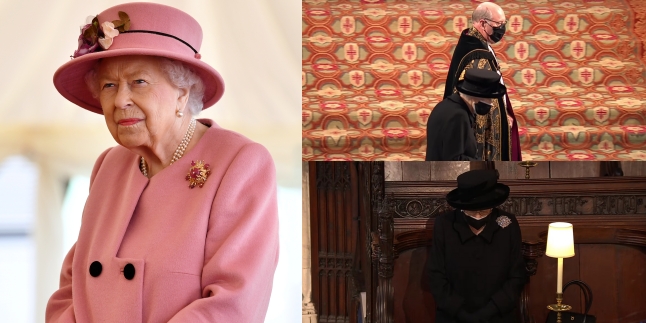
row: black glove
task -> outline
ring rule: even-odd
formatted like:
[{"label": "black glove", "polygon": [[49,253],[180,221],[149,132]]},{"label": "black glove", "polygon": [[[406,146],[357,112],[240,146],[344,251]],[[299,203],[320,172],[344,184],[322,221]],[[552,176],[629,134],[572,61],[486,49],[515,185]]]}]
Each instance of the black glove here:
[{"label": "black glove", "polygon": [[478,320],[478,322],[488,322],[492,317],[498,313],[498,309],[495,304],[491,300],[488,304],[477,311],[473,314]]},{"label": "black glove", "polygon": [[479,323],[478,317],[476,316],[472,313],[470,313],[463,309],[459,309],[461,310],[457,313],[457,316],[458,322],[463,323]]}]

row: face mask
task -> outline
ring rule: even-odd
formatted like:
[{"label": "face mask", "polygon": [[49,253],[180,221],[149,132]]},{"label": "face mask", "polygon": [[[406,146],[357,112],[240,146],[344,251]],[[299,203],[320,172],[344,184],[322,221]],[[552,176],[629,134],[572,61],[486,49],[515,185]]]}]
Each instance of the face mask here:
[{"label": "face mask", "polygon": [[466,216],[467,223],[472,227],[478,230],[483,227],[486,223],[488,219],[488,216],[478,220],[479,219],[472,218],[472,217],[465,214]]},{"label": "face mask", "polygon": [[474,107],[477,114],[482,115],[487,115],[489,112],[491,108],[491,105],[483,102],[477,102]]},{"label": "face mask", "polygon": [[493,33],[490,35],[489,36],[491,40],[495,43],[499,42],[503,37],[505,33],[506,29],[506,25],[502,25],[498,27],[494,27],[492,26]]}]

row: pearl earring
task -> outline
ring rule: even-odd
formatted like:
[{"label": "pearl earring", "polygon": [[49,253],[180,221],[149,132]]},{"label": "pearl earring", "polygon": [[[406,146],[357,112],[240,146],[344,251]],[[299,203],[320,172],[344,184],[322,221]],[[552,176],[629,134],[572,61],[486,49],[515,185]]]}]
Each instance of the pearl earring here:
[{"label": "pearl earring", "polygon": [[177,117],[179,118],[183,117],[184,114],[178,109],[176,113]]}]

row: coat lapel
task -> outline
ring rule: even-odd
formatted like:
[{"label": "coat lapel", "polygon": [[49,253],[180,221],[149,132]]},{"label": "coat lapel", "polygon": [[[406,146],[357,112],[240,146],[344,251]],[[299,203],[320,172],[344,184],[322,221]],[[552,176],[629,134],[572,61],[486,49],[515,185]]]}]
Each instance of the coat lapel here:
[{"label": "coat lapel", "polygon": [[475,234],[472,232],[467,223],[462,212],[462,211],[455,209],[453,213],[454,218],[453,227],[458,234],[462,243],[464,243],[471,238],[475,237]]},{"label": "coat lapel", "polygon": [[83,237],[79,236],[79,240],[84,240],[84,245],[94,246],[97,250],[88,250],[90,256],[95,256],[99,254],[110,257],[116,256],[126,230],[142,193],[148,183],[148,179],[141,174],[138,167],[138,156],[118,145],[107,154],[94,180],[83,214],[83,226],[90,226],[81,230],[87,234]]},{"label": "coat lapel", "polygon": [[[144,259],[121,259],[116,257],[140,196],[148,184],[148,179],[141,174],[138,167],[138,156],[125,148],[118,146],[108,151],[104,159],[97,165],[98,169],[91,185],[90,192],[83,213],[82,223],[73,261],[73,281],[74,305],[77,310],[76,319],[80,322],[124,322],[124,320],[141,320],[141,293],[143,281]],[[138,273],[132,281],[123,277],[123,268],[129,263],[137,266]],[[88,269],[93,262],[99,262],[102,268],[98,276],[92,277]],[[122,310],[121,316],[112,318],[110,311],[117,302]]]},{"label": "coat lapel", "polygon": [[492,213],[488,216],[488,220],[486,225],[482,232],[479,235],[489,243],[491,243],[493,236],[496,231],[500,229],[500,226],[496,223],[496,219],[497,219],[499,215],[498,211],[495,207],[492,211]]},{"label": "coat lapel", "polygon": [[[465,216],[461,211],[456,209],[454,212],[454,218],[453,227],[458,233],[460,237],[461,242],[464,243],[468,240],[476,236],[470,228],[466,221]],[[482,231],[478,236],[482,237],[487,243],[491,243],[494,233],[501,227],[495,222],[499,215],[498,211],[495,207],[492,212],[488,217],[487,223]]]}]

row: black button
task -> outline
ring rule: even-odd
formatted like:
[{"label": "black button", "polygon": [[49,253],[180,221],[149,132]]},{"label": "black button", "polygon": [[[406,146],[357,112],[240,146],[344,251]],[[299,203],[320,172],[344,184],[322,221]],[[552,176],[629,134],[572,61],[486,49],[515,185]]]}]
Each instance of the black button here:
[{"label": "black button", "polygon": [[97,277],[101,274],[102,270],[102,265],[99,261],[96,261],[92,262],[89,268],[89,272],[92,277]]},{"label": "black button", "polygon": [[126,265],[123,270],[124,277],[129,280],[131,280],[134,278],[135,274],[135,267],[131,264],[130,263]]}]

